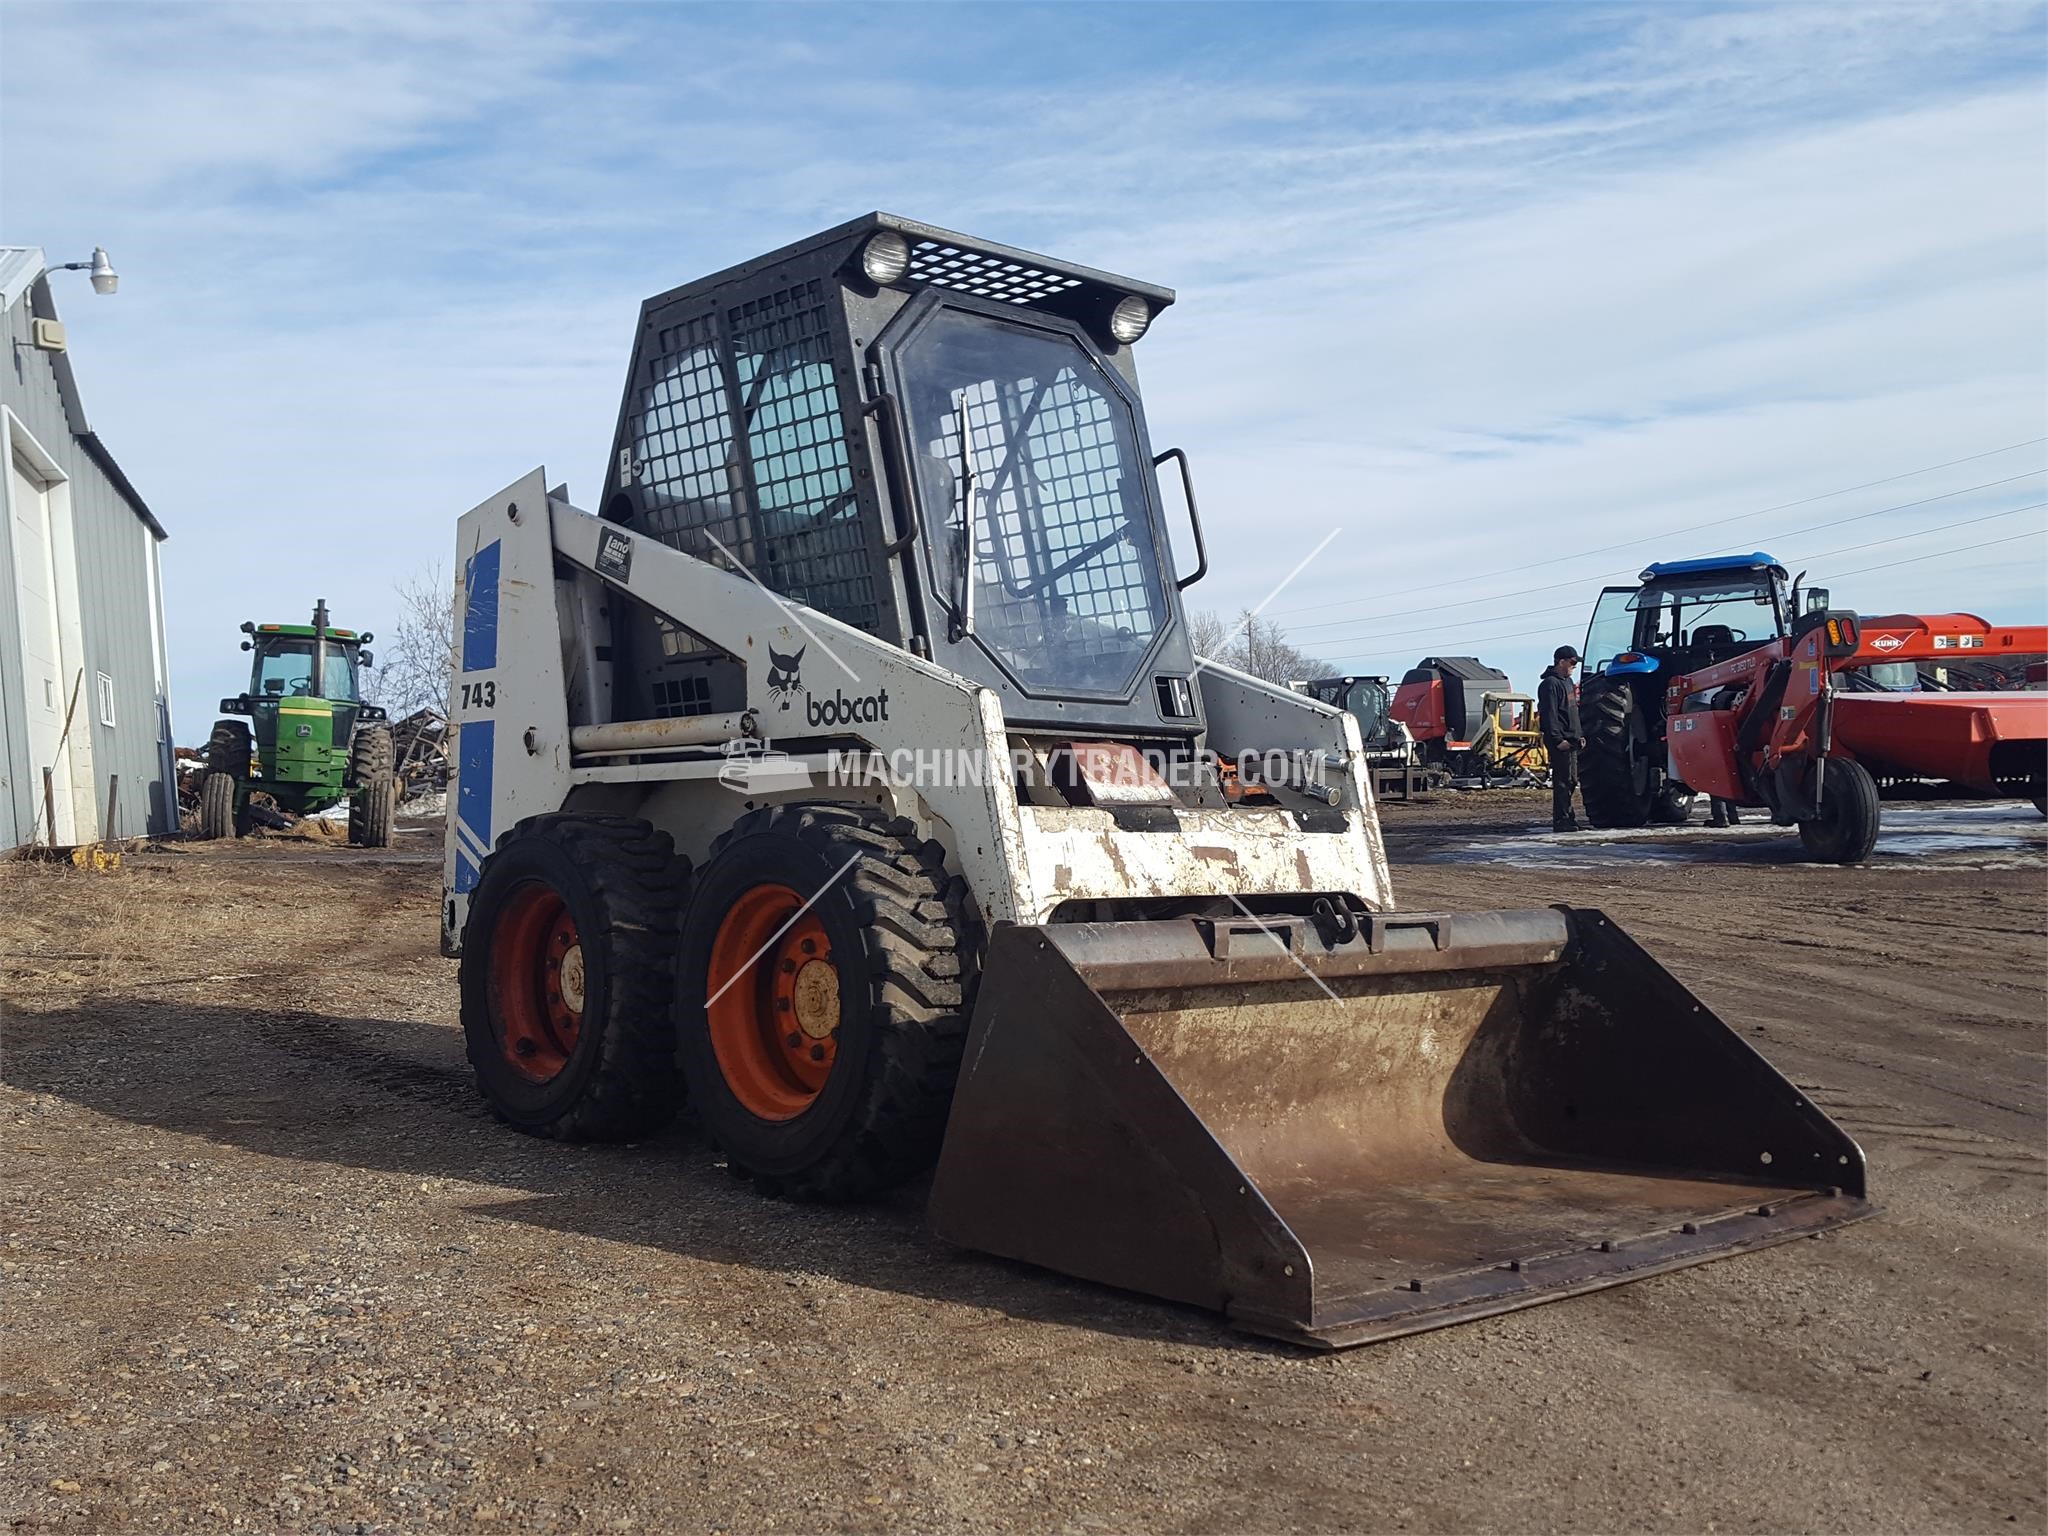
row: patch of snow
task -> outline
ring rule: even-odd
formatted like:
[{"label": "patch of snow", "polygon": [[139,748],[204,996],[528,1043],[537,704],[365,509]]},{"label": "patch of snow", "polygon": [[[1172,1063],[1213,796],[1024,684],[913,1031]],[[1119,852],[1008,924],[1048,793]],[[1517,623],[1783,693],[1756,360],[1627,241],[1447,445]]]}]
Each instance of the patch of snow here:
[{"label": "patch of snow", "polygon": [[[1758,817],[1726,829],[1700,825],[1529,834],[1454,842],[1425,856],[1431,862],[1520,864],[1562,869],[1593,869],[1639,863],[1807,863],[1796,829],[1776,827]],[[2048,858],[2048,824],[2028,802],[2009,802],[1882,807],[1878,841],[1866,868],[1908,868],[1930,859],[1950,868],[2037,868]]]}]

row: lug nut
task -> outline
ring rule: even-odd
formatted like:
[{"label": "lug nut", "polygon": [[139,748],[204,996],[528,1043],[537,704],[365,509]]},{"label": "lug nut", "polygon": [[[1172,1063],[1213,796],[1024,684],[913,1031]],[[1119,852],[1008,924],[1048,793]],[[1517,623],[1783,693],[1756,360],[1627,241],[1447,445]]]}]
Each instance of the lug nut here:
[{"label": "lug nut", "polygon": [[803,1042],[800,1033],[792,1032],[786,1036],[785,1045],[792,1050],[800,1048]]},{"label": "lug nut", "polygon": [[810,1057],[815,1062],[822,1062],[825,1058],[825,1050],[822,1044],[814,1044],[810,1049]]}]

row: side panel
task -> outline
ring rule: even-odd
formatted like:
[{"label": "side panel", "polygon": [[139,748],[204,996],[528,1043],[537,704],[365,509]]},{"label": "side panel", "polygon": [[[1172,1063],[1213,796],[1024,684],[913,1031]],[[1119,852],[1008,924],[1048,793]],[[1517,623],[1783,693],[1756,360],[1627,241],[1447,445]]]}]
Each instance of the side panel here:
[{"label": "side panel", "polygon": [[569,790],[569,755],[562,637],[545,471],[539,468],[463,516],[458,525],[457,654],[447,713],[455,735],[444,863],[443,952],[459,953],[460,933],[483,860],[518,819],[559,810]]},{"label": "side panel", "polygon": [[1693,791],[1745,804],[1752,798],[1740,782],[1736,770],[1736,733],[1741,717],[1733,710],[1692,710],[1670,717],[1667,733],[1670,775]]}]

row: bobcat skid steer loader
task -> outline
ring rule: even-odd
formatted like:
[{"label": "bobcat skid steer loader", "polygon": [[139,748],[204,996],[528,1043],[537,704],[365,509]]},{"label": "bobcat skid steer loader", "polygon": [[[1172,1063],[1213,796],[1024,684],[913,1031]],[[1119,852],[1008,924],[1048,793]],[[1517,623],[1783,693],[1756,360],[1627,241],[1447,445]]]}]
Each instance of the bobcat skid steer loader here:
[{"label": "bobcat skid steer loader", "polygon": [[1819,1231],[1867,1214],[1861,1152],[1825,1115],[1598,911],[1426,913],[1396,911],[1356,724],[1346,713],[1192,655],[1179,594],[1207,568],[1198,525],[1193,573],[1176,577],[1158,467],[1174,464],[1187,519],[1196,517],[1186,457],[1149,442],[1133,355],[1171,291],[885,215],[870,215],[646,303],[598,510],[579,510],[537,470],[461,518],[455,793],[446,849],[445,948],[460,957],[464,1030],[484,1094],[512,1127],[561,1139],[641,1136],[688,1100],[732,1165],[770,1193],[853,1200],[932,1169],[930,1223],[948,1241],[1223,1313],[1242,1328],[1323,1347],[1353,1344],[1495,1313]]}]

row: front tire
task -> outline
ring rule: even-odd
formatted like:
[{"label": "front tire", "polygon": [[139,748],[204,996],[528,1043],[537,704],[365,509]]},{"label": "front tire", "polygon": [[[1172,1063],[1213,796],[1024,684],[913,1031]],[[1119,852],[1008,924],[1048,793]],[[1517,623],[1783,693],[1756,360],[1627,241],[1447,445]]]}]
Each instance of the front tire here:
[{"label": "front tire", "polygon": [[911,823],[859,806],[784,803],[750,812],[718,840],[701,873],[683,927],[676,1005],[682,1058],[695,1109],[736,1172],[751,1176],[763,1191],[819,1200],[855,1199],[875,1194],[927,1168],[936,1157],[957,1077],[979,950],[962,883],[947,876],[938,844],[916,839]]},{"label": "front tire", "polygon": [[1580,755],[1580,793],[1590,821],[1600,828],[1633,828],[1645,825],[1651,816],[1656,792],[1648,753],[1647,728],[1626,681],[1589,677],[1581,690],[1581,713],[1588,745]]},{"label": "front tire", "polygon": [[1861,764],[1849,759],[1828,757],[1824,771],[1820,816],[1798,822],[1801,841],[1809,856],[1818,861],[1853,864],[1865,861],[1874,848],[1880,824],[1880,805],[1874,780]]},{"label": "front tire", "polygon": [[672,1006],[675,940],[688,866],[675,856],[669,835],[631,817],[554,814],[521,820],[484,862],[465,924],[459,986],[467,1051],[483,1095],[499,1118],[525,1133],[565,1140],[628,1140],[651,1133],[669,1121],[679,1102]]},{"label": "front tire", "polygon": [[231,774],[209,770],[202,780],[197,821],[197,837],[202,840],[222,840],[234,838],[238,832],[235,805],[238,781]]},{"label": "front tire", "polygon": [[1690,821],[1697,799],[1696,793],[1682,784],[1667,780],[1655,796],[1650,817],[1656,823],[1668,825],[1685,825]]},{"label": "front tire", "polygon": [[349,805],[349,842],[361,847],[382,848],[390,846],[397,797],[392,733],[387,725],[360,727],[350,746],[349,780],[356,786]]}]

